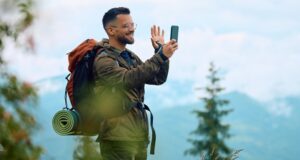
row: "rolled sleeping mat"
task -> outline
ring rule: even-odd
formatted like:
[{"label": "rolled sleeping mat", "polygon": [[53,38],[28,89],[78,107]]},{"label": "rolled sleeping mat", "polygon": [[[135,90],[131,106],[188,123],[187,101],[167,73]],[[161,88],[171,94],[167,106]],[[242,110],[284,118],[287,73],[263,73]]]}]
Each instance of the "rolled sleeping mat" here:
[{"label": "rolled sleeping mat", "polygon": [[74,110],[61,110],[55,114],[52,120],[52,124],[53,128],[57,134],[62,135],[80,135],[81,133],[75,130],[78,128],[79,124],[79,114]]}]

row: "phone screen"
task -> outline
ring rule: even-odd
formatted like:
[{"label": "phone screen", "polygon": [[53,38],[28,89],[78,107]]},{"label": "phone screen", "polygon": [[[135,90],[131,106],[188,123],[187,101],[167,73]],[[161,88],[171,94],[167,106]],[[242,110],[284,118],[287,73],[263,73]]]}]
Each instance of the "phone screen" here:
[{"label": "phone screen", "polygon": [[178,42],[178,38],[179,26],[175,25],[172,25],[171,28],[170,40],[173,39],[177,40],[175,41]]}]

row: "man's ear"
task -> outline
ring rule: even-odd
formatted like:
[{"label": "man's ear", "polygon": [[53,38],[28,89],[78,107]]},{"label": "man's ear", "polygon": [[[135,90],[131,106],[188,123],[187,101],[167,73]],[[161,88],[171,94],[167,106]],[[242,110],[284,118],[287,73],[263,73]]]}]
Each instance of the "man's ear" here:
[{"label": "man's ear", "polygon": [[114,36],[115,34],[115,32],[113,28],[112,27],[108,27],[107,26],[106,31],[109,36]]}]

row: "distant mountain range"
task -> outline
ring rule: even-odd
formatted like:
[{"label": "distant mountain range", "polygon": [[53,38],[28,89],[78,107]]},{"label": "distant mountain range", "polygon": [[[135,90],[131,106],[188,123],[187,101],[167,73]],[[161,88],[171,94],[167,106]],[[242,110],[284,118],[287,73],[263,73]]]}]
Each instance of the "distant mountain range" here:
[{"label": "distant mountain range", "polygon": [[[234,111],[224,118],[224,122],[231,125],[230,133],[233,135],[226,143],[233,149],[244,149],[240,154],[240,160],[297,160],[300,156],[299,138],[300,132],[300,98],[296,97],[291,97],[284,100],[292,107],[292,113],[288,116],[279,116],[272,114],[260,103],[246,95],[236,92],[232,92],[221,96],[231,101],[230,105],[225,107],[234,109]],[[190,112],[195,109],[203,109],[203,102],[189,101],[184,95],[188,95],[193,96],[189,93],[193,90],[191,83],[187,83],[171,81],[161,86],[162,90],[152,87],[148,87],[146,94],[146,102],[153,108],[155,125],[157,133],[157,139],[156,152],[155,156],[149,156],[148,160],[199,160],[200,157],[183,156],[184,151],[192,146],[186,140],[192,136],[189,133],[196,128],[198,121],[195,117],[195,115]],[[53,131],[51,122],[53,116],[56,112],[64,107],[64,86],[65,82],[63,77],[60,76],[38,82],[37,84],[41,89],[41,93],[39,106],[34,113],[38,121],[43,128],[37,132],[34,137],[35,142],[42,145],[45,149],[45,153],[41,159],[46,160],[71,160],[76,143],[74,136],[59,136]],[[170,102],[170,96],[174,101],[183,97],[187,100],[179,101],[178,105]],[[169,98],[164,102],[164,96],[169,96]],[[43,91],[47,86],[50,92]]]}]

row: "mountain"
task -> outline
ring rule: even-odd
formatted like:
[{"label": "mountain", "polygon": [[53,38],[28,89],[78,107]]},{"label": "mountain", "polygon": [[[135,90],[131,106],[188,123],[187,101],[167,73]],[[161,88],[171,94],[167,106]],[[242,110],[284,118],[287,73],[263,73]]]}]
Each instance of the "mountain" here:
[{"label": "mountain", "polygon": [[[297,160],[300,155],[298,144],[300,141],[299,135],[300,135],[300,109],[298,108],[300,104],[300,98],[290,98],[286,100],[293,106],[291,114],[287,117],[281,116],[277,116],[269,112],[266,107],[245,95],[237,92],[233,92],[223,96],[223,98],[229,99],[231,103],[228,107],[235,110],[224,119],[224,122],[231,125],[230,131],[232,136],[226,143],[234,150],[244,149],[240,154],[240,160]],[[156,117],[155,118],[158,139],[157,146],[157,155],[151,158],[153,159],[172,160],[170,159],[183,160],[201,159],[194,157],[186,156],[182,155],[184,151],[192,146],[186,140],[191,137],[190,132],[196,128],[197,122],[195,115],[191,113],[194,109],[203,109],[203,105],[200,101],[199,103],[175,107],[162,110],[155,113]]]},{"label": "mountain", "polygon": [[[224,118],[224,122],[231,125],[230,131],[232,136],[227,142],[230,147],[235,150],[242,149],[239,160],[293,160],[300,156],[300,150],[297,143],[300,142],[299,134],[300,136],[300,109],[298,108],[300,104],[300,98],[296,97],[291,97],[284,99],[292,108],[292,113],[288,116],[278,116],[268,111],[264,105],[244,94],[234,92],[223,95],[222,97],[230,100],[230,105],[226,107],[234,109],[234,111]],[[153,156],[149,156],[148,160],[191,160],[200,159],[199,157],[183,156],[185,150],[192,146],[186,140],[192,136],[189,133],[196,128],[197,120],[191,111],[195,109],[203,109],[203,103],[199,101],[188,101],[193,98],[191,93],[193,89],[191,83],[187,82],[186,83],[173,81],[170,81],[164,85],[159,87],[149,87],[146,91],[146,102],[153,108],[155,128],[157,133],[156,154]],[[55,133],[52,128],[52,118],[55,113],[64,107],[64,89],[65,81],[63,77],[59,76],[36,83],[41,89],[40,104],[34,113],[38,121],[43,128],[38,131],[34,137],[36,143],[43,145],[46,151],[41,159],[46,160],[71,160],[73,151],[76,146],[75,136],[60,136]],[[46,92],[45,87],[51,90]],[[185,99],[181,101],[180,98]]]}]

